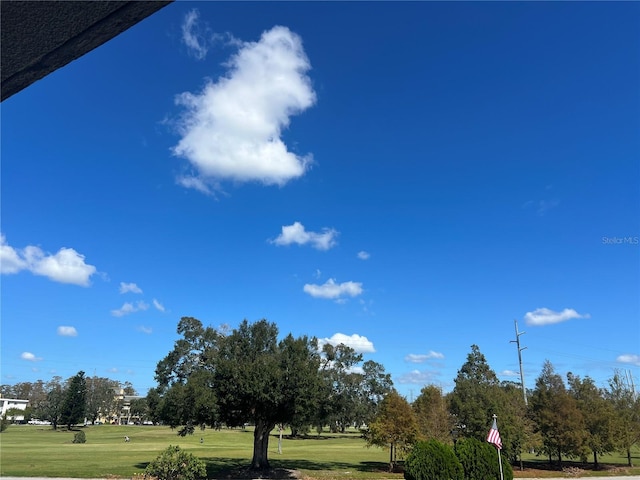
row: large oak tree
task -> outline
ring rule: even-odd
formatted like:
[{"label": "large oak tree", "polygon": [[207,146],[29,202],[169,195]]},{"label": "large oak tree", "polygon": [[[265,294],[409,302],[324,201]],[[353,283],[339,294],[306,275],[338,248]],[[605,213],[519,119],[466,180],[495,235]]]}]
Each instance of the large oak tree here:
[{"label": "large oak tree", "polygon": [[315,340],[305,337],[295,338],[290,334],[280,341],[276,325],[265,320],[251,323],[245,320],[229,334],[209,327],[204,328],[199,320],[187,317],[180,321],[177,332],[184,336],[176,342],[174,348],[158,365],[156,372],[160,394],[172,399],[174,405],[181,405],[179,412],[172,417],[170,423],[212,424],[218,420],[230,426],[239,426],[248,422],[254,425],[254,444],[251,467],[255,469],[269,468],[268,455],[269,434],[277,424],[286,423],[316,402],[321,384],[319,372],[320,360]]}]

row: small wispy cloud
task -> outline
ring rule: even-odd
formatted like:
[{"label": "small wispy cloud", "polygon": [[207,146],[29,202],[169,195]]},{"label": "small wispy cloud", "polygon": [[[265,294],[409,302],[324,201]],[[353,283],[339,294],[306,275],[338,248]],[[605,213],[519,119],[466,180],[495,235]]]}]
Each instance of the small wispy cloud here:
[{"label": "small wispy cloud", "polygon": [[143,301],[139,301],[134,304],[130,302],[125,302],[121,308],[112,310],[111,313],[113,316],[120,317],[133,313],[146,310],[150,307]]},{"label": "small wispy cloud", "polygon": [[413,370],[399,376],[395,381],[399,384],[420,385],[424,385],[434,383],[439,375],[439,372],[423,370]]},{"label": "small wispy cloud", "polygon": [[287,226],[282,226],[281,234],[271,242],[279,246],[285,246],[293,244],[304,245],[309,244],[314,248],[321,250],[328,250],[337,244],[336,240],[338,233],[335,229],[325,228],[320,232],[306,231],[305,227],[299,222],[295,222],[291,225]]},{"label": "small wispy cloud", "polygon": [[362,283],[350,281],[338,284],[335,280],[331,278],[321,285],[315,284],[304,284],[303,291],[313,297],[327,299],[342,299],[345,297],[355,297],[363,293]]},{"label": "small wispy cloud", "polygon": [[634,354],[622,354],[624,355],[619,355],[616,359],[617,362],[635,365],[636,366],[640,366],[640,355]]},{"label": "small wispy cloud", "polygon": [[200,61],[205,58],[208,52],[209,44],[207,37],[208,28],[206,26],[202,26],[199,21],[199,11],[196,9],[191,9],[185,16],[182,25],[182,40],[188,50],[188,53]]},{"label": "small wispy cloud", "polygon": [[144,292],[134,283],[130,283],[120,282],[120,286],[119,291],[121,294],[130,293],[141,294]]},{"label": "small wispy cloud", "polygon": [[21,359],[28,361],[34,362],[41,361],[43,357],[38,357],[34,354],[26,351],[21,354]]},{"label": "small wispy cloud", "polygon": [[523,204],[523,208],[535,210],[536,215],[541,216],[545,216],[547,212],[558,207],[560,204],[560,200],[556,199],[552,199],[548,200],[536,200],[538,201],[530,200]]},{"label": "small wispy cloud", "polygon": [[559,323],[573,319],[586,319],[590,318],[590,314],[579,314],[575,309],[566,308],[559,312],[557,312],[547,308],[539,308],[531,312],[525,314],[524,319],[527,325],[536,326],[541,326]]},{"label": "small wispy cloud", "polygon": [[57,334],[60,336],[72,337],[76,337],[78,334],[76,328],[72,326],[59,326],[57,329]]},{"label": "small wispy cloud", "polygon": [[137,330],[145,334],[152,334],[153,331],[151,327],[141,326],[139,326]]},{"label": "small wispy cloud", "polygon": [[[312,68],[303,48],[301,38],[286,27],[278,26],[264,32],[258,42],[235,41],[230,44],[238,50],[224,65],[228,69],[216,82],[208,81],[199,93],[185,92],[176,96],[176,104],[184,109],[175,126],[181,138],[173,150],[174,155],[187,159],[194,172],[179,177],[178,183],[208,193],[220,188],[220,181],[251,182],[282,186],[289,181],[305,174],[312,164],[312,155],[299,155],[288,150],[282,139],[282,132],[289,126],[292,116],[302,113],[316,102],[316,96],[307,72]],[[186,16],[182,38],[196,56],[206,55],[206,45],[196,31],[198,16],[196,10]]]},{"label": "small wispy cloud", "polygon": [[518,377],[520,376],[519,373],[512,370],[510,370],[506,369],[508,370],[503,370],[500,374],[501,376],[514,377]]},{"label": "small wispy cloud", "polygon": [[358,353],[372,353],[376,351],[373,344],[367,337],[356,334],[348,335],[340,333],[336,333],[332,337],[328,338],[319,339],[318,342],[320,349],[325,344],[330,344],[335,346],[343,344],[354,349]]},{"label": "small wispy cloud", "polygon": [[153,302],[153,306],[159,311],[161,312],[165,312],[165,308],[158,300],[154,298],[152,302]]},{"label": "small wispy cloud", "polygon": [[357,253],[357,258],[361,259],[362,260],[366,260],[370,258],[370,254],[368,252],[364,251],[361,251]]},{"label": "small wispy cloud", "polygon": [[430,350],[427,354],[409,354],[405,356],[404,361],[411,363],[423,363],[429,360],[436,359],[444,359],[444,354]]},{"label": "small wispy cloud", "polygon": [[23,249],[16,249],[8,244],[4,235],[0,235],[0,273],[5,274],[15,274],[23,270],[29,271],[33,274],[46,277],[55,282],[73,284],[86,287],[90,285],[90,279],[97,271],[96,267],[85,263],[85,256],[70,248],[62,248],[55,254],[44,253],[38,246],[28,246]]}]

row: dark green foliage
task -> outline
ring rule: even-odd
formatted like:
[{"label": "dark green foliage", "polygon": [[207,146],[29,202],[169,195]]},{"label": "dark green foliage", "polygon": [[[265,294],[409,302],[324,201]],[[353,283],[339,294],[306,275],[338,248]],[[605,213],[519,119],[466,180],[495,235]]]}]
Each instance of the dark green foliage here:
[{"label": "dark green foliage", "polygon": [[472,345],[466,361],[458,372],[455,381],[455,387],[449,395],[451,413],[456,417],[458,425],[464,425],[463,436],[479,439],[484,439],[488,431],[487,424],[488,419],[494,414],[501,415],[501,406],[498,400],[499,396],[499,384],[496,374],[489,366],[485,357],[480,351],[478,345]]},{"label": "dark green foliage", "polygon": [[578,406],[578,401],[567,391],[561,376],[557,374],[551,362],[545,361],[542,372],[536,381],[536,387],[531,397],[530,408],[531,416],[542,439],[542,447],[539,451],[548,455],[550,460],[554,454],[558,461],[558,465],[562,466],[562,457],[579,457],[583,454],[587,439],[587,434],[584,427],[584,417]]},{"label": "dark green foliage", "polygon": [[434,440],[417,442],[405,462],[405,467],[404,478],[408,480],[464,480],[463,468],[451,447]]},{"label": "dark green foliage", "polygon": [[186,317],[179,322],[178,333],[184,337],[176,342],[174,348],[158,365],[155,373],[160,387],[149,399],[152,416],[160,418],[171,426],[183,425],[179,433],[183,435],[193,432],[195,426],[216,426],[221,421],[230,426],[239,426],[250,421],[254,426],[254,451],[251,468],[260,469],[269,467],[267,455],[268,451],[269,434],[276,424],[291,422],[296,419],[308,418],[308,412],[316,408],[320,392],[321,380],[319,373],[320,360],[317,351],[317,343],[305,337],[295,338],[290,334],[279,342],[277,326],[264,320],[251,324],[245,320],[231,332],[218,332],[210,327],[204,328],[197,319]]},{"label": "dark green foliage", "polygon": [[145,470],[145,475],[157,478],[159,480],[193,480],[206,477],[206,463],[194,455],[181,450],[179,446],[170,446],[160,454],[160,455],[147,466]]},{"label": "dark green foliage", "polygon": [[[465,480],[500,480],[500,466],[498,462],[498,456],[497,449],[489,443],[480,441],[474,438],[465,438],[458,441],[455,446],[455,453],[463,468]],[[505,455],[502,455],[502,463],[504,480],[513,480],[513,472],[509,463]]]},{"label": "dark green foliage", "polygon": [[5,431],[8,427],[9,423],[9,419],[8,421],[7,416],[6,414],[1,416],[0,419],[0,432],[1,432]]},{"label": "dark green foliage", "polygon": [[84,419],[86,408],[86,381],[84,372],[81,371],[70,379],[68,387],[65,394],[60,417],[60,423],[67,425],[67,429],[80,422]]},{"label": "dark green foliage", "polygon": [[74,434],[73,444],[74,443],[86,443],[86,436],[84,431],[82,430],[81,430]]}]

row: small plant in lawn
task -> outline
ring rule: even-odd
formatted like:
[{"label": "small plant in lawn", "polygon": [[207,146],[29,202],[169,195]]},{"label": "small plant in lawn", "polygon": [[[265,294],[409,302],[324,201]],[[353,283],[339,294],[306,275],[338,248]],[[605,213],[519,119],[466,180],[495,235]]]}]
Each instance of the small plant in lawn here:
[{"label": "small plant in lawn", "polygon": [[86,437],[85,432],[81,430],[82,431],[76,432],[73,439],[73,443],[86,443]]},{"label": "small plant in lawn", "polygon": [[193,480],[206,477],[206,463],[194,455],[180,450],[179,446],[170,446],[160,454],[160,455],[147,466],[145,470],[145,475],[156,478],[159,480]]}]

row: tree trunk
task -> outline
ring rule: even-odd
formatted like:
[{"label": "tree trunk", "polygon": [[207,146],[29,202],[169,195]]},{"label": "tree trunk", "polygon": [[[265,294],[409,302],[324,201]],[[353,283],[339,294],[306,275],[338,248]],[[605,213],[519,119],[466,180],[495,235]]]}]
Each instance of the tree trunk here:
[{"label": "tree trunk", "polygon": [[627,455],[628,465],[629,467],[633,467],[632,462],[632,460],[630,448],[627,448]]},{"label": "tree trunk", "polygon": [[393,441],[390,445],[390,452],[389,471],[392,472],[393,472],[394,468],[393,459],[394,449],[394,445]]},{"label": "tree trunk", "polygon": [[594,470],[598,470],[599,468],[598,462],[597,453],[596,451],[593,452],[594,456]]},{"label": "tree trunk", "polygon": [[269,469],[268,454],[269,433],[275,427],[275,423],[269,423],[264,420],[258,420],[256,423],[254,433],[254,440],[253,457],[251,467],[253,469]]}]

